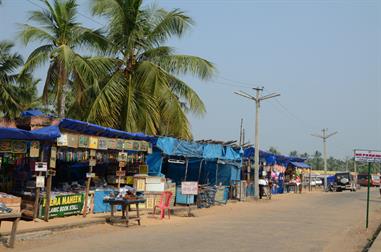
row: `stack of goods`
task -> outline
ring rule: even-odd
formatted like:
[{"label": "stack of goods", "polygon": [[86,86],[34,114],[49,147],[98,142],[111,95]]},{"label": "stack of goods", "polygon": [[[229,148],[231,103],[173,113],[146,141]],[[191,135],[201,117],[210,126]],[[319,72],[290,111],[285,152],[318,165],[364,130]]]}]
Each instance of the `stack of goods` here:
[{"label": "stack of goods", "polygon": [[20,212],[21,202],[21,198],[16,196],[0,192],[0,202],[4,211],[10,211],[5,209],[11,209],[12,212]]},{"label": "stack of goods", "polygon": [[214,205],[215,201],[215,195],[217,190],[217,186],[200,185],[199,192],[197,199],[197,207],[200,208],[209,208],[210,206]]}]

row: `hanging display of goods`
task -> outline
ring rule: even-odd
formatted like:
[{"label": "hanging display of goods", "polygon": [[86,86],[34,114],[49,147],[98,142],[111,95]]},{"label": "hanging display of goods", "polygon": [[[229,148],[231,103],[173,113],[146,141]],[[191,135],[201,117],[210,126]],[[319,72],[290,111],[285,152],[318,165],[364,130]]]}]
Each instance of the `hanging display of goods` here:
[{"label": "hanging display of goods", "polygon": [[116,142],[117,140],[117,149],[120,150],[124,150],[125,149],[124,142],[125,144],[125,140],[121,139],[117,139]]},{"label": "hanging display of goods", "polygon": [[88,148],[89,146],[89,137],[85,135],[80,135],[79,138],[79,142],[78,147],[81,148]]},{"label": "hanging display of goods", "polygon": [[148,154],[152,154],[152,144],[150,143],[148,143],[148,147],[147,152]]},{"label": "hanging display of goods", "polygon": [[79,136],[75,134],[68,134],[67,137],[67,142],[68,142],[67,146],[70,147],[74,148],[78,148],[79,144]]},{"label": "hanging display of goods", "polygon": [[57,146],[68,146],[68,135],[63,133],[58,139],[57,137]]},{"label": "hanging display of goods", "polygon": [[0,141],[0,152],[11,152],[12,150],[12,142],[10,141]]},{"label": "hanging display of goods", "polygon": [[51,147],[50,157],[49,166],[50,168],[55,169],[56,167],[57,152],[57,148],[55,147]]},{"label": "hanging display of goods", "polygon": [[90,136],[89,139],[89,148],[92,149],[97,149],[98,147],[98,137],[92,136]]},{"label": "hanging display of goods", "polygon": [[119,152],[118,155],[118,160],[119,162],[123,161],[126,162],[127,160],[128,154],[125,152]]},{"label": "hanging display of goods", "polygon": [[138,141],[133,141],[133,150],[138,151],[140,150],[140,142]]},{"label": "hanging display of goods", "polygon": [[98,149],[103,150],[107,150],[107,139],[105,138],[99,138],[98,141]]},{"label": "hanging display of goods", "polygon": [[32,141],[30,144],[30,152],[29,156],[32,157],[39,157],[39,155],[40,143],[37,141]]},{"label": "hanging display of goods", "polygon": [[107,141],[107,148],[110,149],[115,149],[113,150],[117,149],[117,143],[116,139],[114,139],[108,138]]},{"label": "hanging display of goods", "polygon": [[147,151],[148,149],[148,143],[144,141],[140,142],[140,150],[143,151]]},{"label": "hanging display of goods", "polygon": [[90,154],[88,154],[92,157],[95,157],[97,153],[96,154],[96,150],[92,150],[94,149],[90,150]]},{"label": "hanging display of goods", "polygon": [[128,150],[133,150],[133,141],[131,140],[125,140],[125,149]]},{"label": "hanging display of goods", "polygon": [[91,158],[89,161],[89,166],[96,166],[96,159],[95,158]]},{"label": "hanging display of goods", "polygon": [[26,153],[27,149],[27,145],[26,142],[22,141],[12,141],[12,152],[15,153]]}]

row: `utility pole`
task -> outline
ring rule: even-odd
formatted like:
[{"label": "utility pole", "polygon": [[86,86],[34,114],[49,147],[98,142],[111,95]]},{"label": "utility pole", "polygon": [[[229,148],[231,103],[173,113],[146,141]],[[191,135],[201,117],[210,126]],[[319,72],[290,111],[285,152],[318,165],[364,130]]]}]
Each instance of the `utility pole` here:
[{"label": "utility pole", "polygon": [[241,118],[240,131],[240,135],[239,144],[241,148],[243,144],[244,144],[243,139],[243,118]]},{"label": "utility pole", "polygon": [[327,133],[328,129],[324,128],[323,130],[322,128],[322,135],[314,134],[310,134],[313,136],[323,139],[323,143],[324,167],[324,189],[327,190],[327,155],[326,140],[330,137],[338,133],[337,131],[327,135]]},{"label": "utility pole", "polygon": [[258,182],[259,178],[259,122],[260,102],[263,100],[269,99],[275,97],[280,96],[280,94],[274,93],[268,94],[270,95],[261,96],[261,92],[262,92],[264,88],[262,87],[252,88],[257,91],[255,96],[254,96],[242,91],[237,92],[233,92],[236,94],[242,96],[251,100],[255,101],[256,107],[255,128],[255,145],[254,166],[254,198],[257,199],[259,198],[259,186]]}]

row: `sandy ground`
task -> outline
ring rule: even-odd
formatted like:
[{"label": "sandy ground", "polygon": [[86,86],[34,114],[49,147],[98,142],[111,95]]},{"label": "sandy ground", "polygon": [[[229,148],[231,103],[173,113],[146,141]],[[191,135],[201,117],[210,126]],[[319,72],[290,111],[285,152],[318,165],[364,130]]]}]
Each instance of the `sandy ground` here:
[{"label": "sandy ground", "polygon": [[370,221],[370,227],[368,231],[364,229],[366,198],[365,188],[359,192],[323,193],[318,192],[298,194],[281,195],[270,200],[265,200],[257,202],[241,202],[194,211],[195,217],[175,217],[161,221],[148,216],[143,219],[142,227],[136,226],[125,227],[100,224],[87,227],[58,232],[45,236],[23,241],[17,241],[15,251],[52,251],[56,252],[65,251],[144,251],[241,251],[344,251],[348,252],[360,251],[381,221],[381,198],[377,192],[372,193]]}]

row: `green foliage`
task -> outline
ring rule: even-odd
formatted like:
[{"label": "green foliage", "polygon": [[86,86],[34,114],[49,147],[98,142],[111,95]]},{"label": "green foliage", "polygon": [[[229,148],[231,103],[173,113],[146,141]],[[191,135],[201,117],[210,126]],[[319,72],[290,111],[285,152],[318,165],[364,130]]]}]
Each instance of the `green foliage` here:
[{"label": "green foliage", "polygon": [[49,105],[49,98],[55,102],[55,110],[59,116],[65,117],[66,99],[67,94],[72,90],[76,100],[80,100],[88,87],[94,84],[102,76],[111,70],[113,66],[113,60],[101,57],[100,59],[96,57],[90,59],[81,55],[77,51],[79,48],[84,47],[90,50],[103,49],[107,49],[107,42],[98,30],[92,30],[80,25],[76,20],[78,14],[77,9],[77,4],[75,0],[55,0],[51,3],[45,0],[45,9],[30,12],[29,22],[39,25],[23,24],[20,36],[23,42],[27,44],[32,41],[37,41],[41,43],[29,56],[22,71],[22,74],[28,71],[32,71],[36,68],[47,63],[49,64],[47,75],[43,91],[43,102]]},{"label": "green foliage", "polygon": [[270,147],[268,151],[271,153],[278,155],[282,154],[280,152],[280,151],[277,150],[276,147]]},{"label": "green foliage", "polygon": [[17,71],[24,63],[21,55],[17,53],[12,53],[13,43],[2,41],[0,43],[0,113],[3,117],[10,118],[18,117],[21,112],[26,109],[38,107],[39,105],[37,97],[37,85],[40,80],[34,80],[29,72],[24,72],[21,76]]},{"label": "green foliage", "polygon": [[96,97],[89,108],[87,120],[100,124],[118,128],[132,132],[139,131],[149,134],[170,135],[187,139],[192,137],[186,113],[190,112],[201,116],[205,111],[205,106],[195,91],[178,77],[185,74],[191,74],[202,79],[206,79],[212,76],[214,68],[211,63],[199,57],[187,55],[177,55],[172,48],[165,45],[166,41],[173,36],[181,37],[193,23],[192,19],[180,10],[176,9],[168,11],[154,5],[145,7],[140,0],[93,0],[92,10],[94,14],[106,17],[108,21],[107,34],[110,46],[108,51],[118,60],[117,68],[99,81],[99,87],[93,93]]}]

